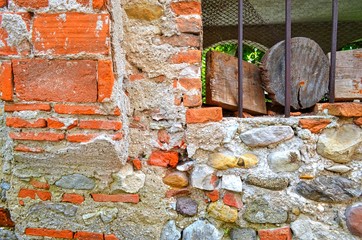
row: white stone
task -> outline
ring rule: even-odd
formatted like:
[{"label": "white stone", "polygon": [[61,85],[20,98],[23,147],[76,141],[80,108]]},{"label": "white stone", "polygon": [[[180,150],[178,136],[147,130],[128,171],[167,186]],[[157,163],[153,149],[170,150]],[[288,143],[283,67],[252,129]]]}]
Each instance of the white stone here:
[{"label": "white stone", "polygon": [[206,165],[202,164],[203,165],[197,165],[193,170],[191,176],[191,185],[196,188],[198,188],[204,190],[210,190],[208,191],[214,190],[214,187],[211,182],[211,179],[213,175],[214,171],[214,169]]},{"label": "white stone", "polygon": [[219,232],[215,226],[211,224],[206,221],[198,220],[184,229],[183,234],[182,240],[196,240],[200,239],[205,240],[221,240],[223,235],[221,232]]},{"label": "white stone", "polygon": [[114,180],[112,184],[111,185],[111,190],[113,191],[120,190],[124,191],[128,193],[136,193],[144,186],[146,177],[144,173],[141,171],[136,171],[136,173],[133,169],[133,165],[127,164],[117,173],[112,175],[112,176]]},{"label": "white stone", "polygon": [[282,142],[290,139],[294,137],[294,132],[292,128],[288,126],[268,126],[270,127],[256,128],[255,128],[241,134],[240,137],[243,142],[247,145],[253,147],[266,147],[272,144],[274,144]]},{"label": "white stone", "polygon": [[222,181],[221,188],[232,191],[237,192],[242,192],[242,182],[240,177],[235,175],[226,175],[222,176]]}]

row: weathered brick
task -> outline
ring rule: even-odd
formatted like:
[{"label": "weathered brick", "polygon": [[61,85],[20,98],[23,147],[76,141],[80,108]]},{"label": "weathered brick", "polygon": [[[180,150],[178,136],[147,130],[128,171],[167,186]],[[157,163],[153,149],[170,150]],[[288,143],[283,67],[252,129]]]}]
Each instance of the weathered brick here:
[{"label": "weathered brick", "polygon": [[1,62],[0,63],[0,91],[1,99],[5,101],[12,101],[13,97],[13,91],[12,72],[12,66],[10,61],[3,61]]},{"label": "weathered brick", "polygon": [[[74,119],[68,119],[64,121],[58,120],[60,119],[52,118],[48,118],[47,120],[47,124],[48,128],[55,129],[67,129],[69,130],[77,126],[78,124],[78,120]],[[66,125],[65,123],[66,121]]]},{"label": "weathered brick", "polygon": [[175,2],[171,3],[171,8],[174,13],[178,15],[189,15],[196,14],[200,15],[201,13],[201,3],[199,2],[189,2],[183,1],[185,2]]},{"label": "weathered brick", "polygon": [[162,17],[164,14],[163,8],[159,5],[148,3],[142,3],[140,4],[133,4],[125,7],[125,11],[127,15],[130,19],[136,19],[140,20],[151,21],[156,20]]},{"label": "weathered brick", "polygon": [[136,74],[133,74],[129,76],[129,80],[132,81],[144,80],[145,79],[145,75],[140,73]]},{"label": "weathered brick", "polygon": [[108,235],[104,235],[104,240],[119,240],[119,238],[117,238],[114,234],[110,234]]},{"label": "weathered brick", "polygon": [[50,186],[47,182],[42,182],[37,180],[33,178],[32,178],[29,183],[34,187],[37,188],[42,189],[49,190]]},{"label": "weathered brick", "polygon": [[100,135],[96,134],[84,134],[78,133],[80,134],[67,134],[66,139],[67,141],[77,143],[88,142],[97,137],[98,136]]},{"label": "weathered brick", "polygon": [[30,121],[16,117],[7,117],[6,120],[6,126],[16,128],[43,128],[47,126],[47,123],[45,119],[39,119],[32,121]]},{"label": "weathered brick", "polygon": [[206,196],[210,199],[211,202],[215,202],[219,200],[219,191],[216,189],[210,192],[205,192]]},{"label": "weathered brick", "polygon": [[241,196],[237,194],[228,191],[224,193],[223,200],[223,201],[226,205],[240,209],[243,207],[243,202],[242,204]]},{"label": "weathered brick", "polygon": [[51,106],[48,104],[10,104],[6,103],[4,108],[5,112],[23,111],[49,111],[51,110]]},{"label": "weathered brick", "polygon": [[173,189],[167,190],[167,191],[165,195],[167,198],[183,196],[186,196],[191,194],[190,190],[186,188],[181,188],[183,189]]},{"label": "weathered brick", "polygon": [[180,17],[176,19],[176,23],[179,31],[185,33],[200,33],[202,29],[202,22],[201,18],[182,18]]},{"label": "weathered brick", "polygon": [[173,168],[177,166],[179,160],[179,156],[177,152],[169,151],[153,151],[148,160],[148,164],[151,165],[159,166],[164,167],[169,167],[167,166],[173,167]]},{"label": "weathered brick", "polygon": [[27,101],[45,101],[68,102],[97,102],[97,96],[96,62],[88,60],[72,60],[74,61],[59,60],[29,59],[27,60],[13,60],[13,64],[15,91],[19,99]]},{"label": "weathered brick", "polygon": [[186,112],[186,121],[188,124],[201,123],[212,122],[216,122],[221,121],[223,117],[222,113],[222,109],[219,107],[211,107],[209,108],[189,109]]},{"label": "weathered brick", "polygon": [[81,120],[79,123],[79,128],[88,129],[94,129],[111,130],[120,130],[122,127],[122,123],[118,121],[104,120]]},{"label": "weathered brick", "polygon": [[7,209],[1,208],[0,209],[0,227],[14,227],[15,225],[15,224],[12,220],[10,214],[10,213]]},{"label": "weathered brick", "polygon": [[85,198],[81,195],[77,194],[66,193],[64,194],[63,194],[62,198],[62,202],[68,202],[76,204],[80,204],[84,202]]},{"label": "weathered brick", "polygon": [[260,238],[260,240],[292,240],[292,233],[289,226],[284,227],[275,229],[262,229],[258,231],[258,234]]},{"label": "weathered brick", "polygon": [[7,7],[7,0],[0,0],[0,8]]},{"label": "weathered brick", "polygon": [[202,83],[200,79],[198,78],[180,78],[178,81],[178,82],[181,86],[183,88],[186,90],[201,90],[202,86]]},{"label": "weathered brick", "polygon": [[98,62],[98,101],[101,102],[106,102],[110,101],[114,84],[114,78],[112,66],[112,61],[108,60],[103,60]]},{"label": "weathered brick", "polygon": [[170,58],[170,62],[176,64],[186,63],[191,64],[200,63],[201,61],[201,51],[199,50],[187,50],[189,51],[181,52],[180,52]]},{"label": "weathered brick", "polygon": [[106,115],[106,113],[101,110],[98,106],[88,105],[90,106],[82,105],[72,105],[60,104],[56,104],[54,107],[55,112],[61,114],[68,114],[87,115]]},{"label": "weathered brick", "polygon": [[138,159],[133,159],[132,161],[133,165],[136,170],[141,170],[142,166],[142,162]]},{"label": "weathered brick", "polygon": [[48,7],[49,3],[49,0],[13,0],[13,4],[14,2],[17,6],[27,8],[37,9],[41,8]]},{"label": "weathered brick", "polygon": [[356,125],[362,126],[362,117],[355,119],[354,122]]},{"label": "weathered brick", "polygon": [[51,196],[52,196],[50,192],[45,191],[41,191],[29,189],[21,189],[18,194],[18,197],[21,198],[26,198],[28,197],[32,199],[35,199],[37,195],[42,201],[44,201],[51,200]]},{"label": "weathered brick", "polygon": [[16,151],[23,152],[36,153],[40,153],[44,152],[44,149],[43,149],[39,147],[29,147],[25,145],[21,144],[17,145],[14,149]]},{"label": "weathered brick", "polygon": [[362,117],[362,104],[360,103],[325,103],[321,104],[317,104],[317,109],[321,111],[321,110],[328,109],[328,113],[335,116],[342,117]]},{"label": "weathered brick", "polygon": [[313,133],[318,133],[320,132],[327,126],[331,123],[331,120],[327,119],[301,119],[299,120],[299,124],[302,128],[307,129],[308,129]]},{"label": "weathered brick", "polygon": [[40,236],[56,238],[68,239],[72,239],[73,237],[73,232],[69,230],[59,230],[40,228],[26,228],[25,230],[25,234],[27,235],[36,236]]},{"label": "weathered brick", "polygon": [[170,36],[172,37],[163,37],[161,38],[163,43],[166,43],[171,45],[175,47],[194,47],[199,48],[200,46],[200,36],[197,36],[192,34],[188,34],[184,33],[185,34]]},{"label": "weathered brick", "polygon": [[15,140],[20,140],[39,141],[59,141],[63,140],[65,136],[64,135],[63,133],[43,132],[36,133],[32,132],[12,132],[9,134],[10,138],[11,138]]},{"label": "weathered brick", "polygon": [[138,203],[140,199],[138,194],[117,194],[113,195],[103,194],[93,194],[95,193],[91,194],[92,197],[95,202],[117,202],[134,203]]},{"label": "weathered brick", "polygon": [[98,9],[100,10],[105,8],[105,6],[106,0],[93,0],[93,7],[94,9]]},{"label": "weathered brick", "polygon": [[198,107],[202,105],[202,99],[201,94],[196,94],[198,95],[184,95],[183,98],[183,102],[185,107]]},{"label": "weathered brick", "polygon": [[89,14],[77,13],[52,14],[37,14],[34,19],[33,28],[33,36],[34,50],[36,54],[49,54],[49,52],[56,55],[63,54],[75,54],[82,53],[103,54],[108,55],[110,47],[109,34],[109,23],[110,19],[108,14]]},{"label": "weathered brick", "polygon": [[168,130],[163,129],[161,130],[159,130],[157,134],[158,140],[158,142],[162,144],[165,143],[169,144],[170,142],[170,136],[167,131]]}]

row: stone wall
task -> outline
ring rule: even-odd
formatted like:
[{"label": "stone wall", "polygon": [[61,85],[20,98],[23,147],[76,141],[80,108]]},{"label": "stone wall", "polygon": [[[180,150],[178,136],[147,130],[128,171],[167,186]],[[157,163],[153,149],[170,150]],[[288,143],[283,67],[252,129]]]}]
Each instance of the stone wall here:
[{"label": "stone wall", "polygon": [[0,1],[0,130],[1,166],[0,239],[41,239],[46,238],[87,239],[257,239],[338,239],[358,239],[361,235],[361,201],[362,155],[361,104],[319,105],[319,115],[287,118],[265,117],[245,119],[223,118],[221,108],[201,108],[201,87],[200,74],[202,33],[200,1],[142,0],[5,0]]}]

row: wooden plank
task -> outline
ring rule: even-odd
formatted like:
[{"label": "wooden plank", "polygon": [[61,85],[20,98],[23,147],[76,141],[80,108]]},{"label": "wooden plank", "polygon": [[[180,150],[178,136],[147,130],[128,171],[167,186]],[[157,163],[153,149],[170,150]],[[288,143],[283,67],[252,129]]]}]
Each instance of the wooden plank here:
[{"label": "wooden plank", "polygon": [[[206,95],[206,102],[207,104],[219,106],[229,110],[235,111],[237,110],[238,94],[238,59],[230,55],[223,53],[214,51],[210,51],[207,55]],[[258,67],[250,63],[243,61],[243,70],[244,74],[243,83],[243,94],[244,110],[253,114],[266,114],[266,106],[264,92],[261,86],[260,71]]]},{"label": "wooden plank", "polygon": [[355,49],[357,50],[341,51],[337,52],[336,59],[336,77],[335,82],[336,80],[335,95],[337,101],[348,101],[358,99],[362,99],[362,49]]}]

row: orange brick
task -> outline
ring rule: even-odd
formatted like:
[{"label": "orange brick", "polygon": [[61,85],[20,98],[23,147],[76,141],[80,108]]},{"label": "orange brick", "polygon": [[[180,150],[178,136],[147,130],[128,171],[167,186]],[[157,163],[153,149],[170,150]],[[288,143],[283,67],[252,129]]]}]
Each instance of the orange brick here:
[{"label": "orange brick", "polygon": [[44,152],[44,149],[37,147],[30,147],[20,144],[18,145],[14,148],[15,151],[22,152],[36,153],[40,153]]},{"label": "orange brick", "polygon": [[171,189],[167,191],[165,195],[167,198],[182,196],[190,195],[191,193],[189,189],[185,188],[181,189]]},{"label": "orange brick", "polygon": [[79,123],[79,128],[88,129],[94,129],[111,130],[120,130],[122,127],[122,123],[118,121],[102,120],[81,120]]},{"label": "orange brick", "polygon": [[66,194],[63,194],[62,198],[62,202],[68,202],[76,204],[80,204],[84,202],[85,199],[84,198],[82,195],[76,194],[64,193]]},{"label": "orange brick", "polygon": [[129,80],[131,81],[144,80],[145,78],[144,74],[140,74],[142,73],[138,74],[133,74],[129,76]]},{"label": "orange brick", "polygon": [[86,232],[76,232],[74,236],[74,239],[83,240],[103,240],[103,233]]},{"label": "orange brick", "polygon": [[27,101],[44,101],[67,102],[96,102],[97,96],[96,61],[87,60],[58,60],[28,59],[26,60],[13,60],[14,82],[16,93],[19,99]]},{"label": "orange brick", "polygon": [[355,119],[354,122],[356,125],[362,126],[362,117]]},{"label": "orange brick", "polygon": [[36,236],[40,236],[56,238],[71,239],[73,238],[73,232],[69,230],[57,230],[41,228],[26,228],[25,230],[25,234],[27,235]]},{"label": "orange brick", "polygon": [[90,106],[80,105],[70,105],[60,104],[56,104],[54,107],[55,112],[61,114],[68,114],[87,115],[106,115],[98,106],[88,105]]},{"label": "orange brick", "polygon": [[141,170],[142,166],[142,162],[138,159],[133,159],[135,160],[132,160],[133,165],[136,170]]},{"label": "orange brick", "polygon": [[292,240],[292,233],[289,226],[284,227],[275,229],[263,229],[258,231],[258,234],[260,238],[260,240]]},{"label": "orange brick", "polygon": [[101,194],[91,194],[92,197],[95,202],[117,202],[134,203],[138,203],[140,199],[138,194],[117,194],[113,195]]},{"label": "orange brick", "polygon": [[1,208],[0,209],[0,227],[14,227],[15,225],[11,218],[10,213],[7,209]]},{"label": "orange brick", "polygon": [[88,142],[97,137],[98,136],[100,136],[97,134],[67,134],[66,139],[67,141],[77,143]]},{"label": "orange brick", "polygon": [[104,240],[119,240],[119,238],[118,238],[113,234],[108,234],[110,235],[105,235],[104,238]]},{"label": "orange brick", "polygon": [[301,119],[299,120],[299,124],[302,128],[307,129],[308,129],[313,133],[318,133],[320,132],[327,126],[331,123],[331,120],[327,119]]},{"label": "orange brick", "polygon": [[201,3],[197,2],[173,2],[175,3],[171,3],[171,8],[174,13],[178,15],[190,15],[194,14],[201,15]]},{"label": "orange brick", "polygon": [[219,200],[219,191],[215,189],[216,190],[214,190],[210,192],[205,192],[206,196],[209,198],[211,202],[215,202]]},{"label": "orange brick", "polygon": [[91,0],[76,0],[77,2],[78,3],[84,6],[89,6],[89,1]]},{"label": "orange brick", "polygon": [[18,194],[18,197],[21,198],[26,198],[28,197],[32,199],[35,199],[36,195],[37,196],[43,201],[51,200],[51,194],[50,192],[34,190],[30,189],[21,189]]},{"label": "orange brick", "polygon": [[0,89],[1,99],[5,101],[12,101],[13,97],[13,91],[12,72],[12,66],[10,61],[3,61],[1,62],[0,63]]},{"label": "orange brick", "polygon": [[331,115],[342,117],[362,117],[362,103],[323,103],[325,104],[320,104],[319,106],[322,110],[324,109],[328,109],[328,113]]},{"label": "orange brick", "polygon": [[51,109],[50,105],[48,104],[5,104],[4,111],[5,109],[5,112],[24,111],[50,111]]},{"label": "orange brick", "polygon": [[159,130],[157,136],[158,136],[158,140],[162,145],[162,143],[166,143],[169,144],[170,142],[170,136],[167,131],[168,130],[161,129],[163,130]]},{"label": "orange brick", "polygon": [[176,21],[177,26],[179,31],[185,33],[200,33],[202,29],[202,23],[201,18],[177,18]]},{"label": "orange brick", "polygon": [[192,35],[194,34],[186,34],[185,32],[185,34],[170,36],[172,37],[163,37],[161,38],[163,43],[166,43],[171,45],[175,47],[192,47],[199,48],[201,43],[200,36]]},{"label": "orange brick", "polygon": [[60,141],[64,139],[64,134],[62,133],[42,132],[37,133],[31,132],[12,132],[8,135],[13,139],[16,140],[20,140],[39,141]]},{"label": "orange brick", "polygon": [[208,108],[190,109],[189,108],[186,112],[186,122],[189,124],[197,123],[216,122],[221,121],[223,117],[222,113],[222,109],[219,107],[212,107]]},{"label": "orange brick", "polygon": [[29,183],[34,187],[36,188],[49,190],[50,186],[47,182],[41,182],[33,178],[32,178]]},{"label": "orange brick", "polygon": [[243,207],[243,202],[242,204],[241,196],[237,194],[230,192],[226,191],[223,198],[224,205],[225,203],[226,205],[240,209]]},{"label": "orange brick", "polygon": [[7,7],[7,0],[0,0],[0,8]]},{"label": "orange brick", "polygon": [[180,52],[170,58],[171,63],[177,64],[186,63],[191,64],[200,63],[201,61],[201,51],[199,50],[187,50],[189,51],[181,52]]},{"label": "orange brick", "polygon": [[123,139],[123,133],[121,132],[117,132],[119,133],[114,134],[112,137],[113,140],[118,141]]},{"label": "orange brick", "polygon": [[47,120],[47,124],[48,128],[57,129],[68,129],[68,130],[73,128],[77,126],[78,124],[78,120],[74,120],[67,126],[61,121],[58,119],[52,118],[48,118]]},{"label": "orange brick", "polygon": [[197,94],[199,95],[184,95],[183,98],[183,102],[185,107],[198,107],[202,105],[202,99],[201,94]]},{"label": "orange brick", "polygon": [[197,90],[201,90],[202,86],[202,84],[201,79],[197,78],[193,79],[186,78],[182,78],[178,80],[181,87],[187,90],[192,90],[196,89]]},{"label": "orange brick", "polygon": [[114,78],[112,66],[112,61],[108,60],[101,60],[99,61],[98,62],[98,101],[101,102],[105,102],[110,101],[114,84]]},{"label": "orange brick", "polygon": [[93,0],[93,8],[96,9],[104,9],[105,5],[105,0]]},{"label": "orange brick", "polygon": [[36,9],[47,7],[49,3],[48,0],[13,0],[13,4],[14,2],[17,6],[22,7]]},{"label": "orange brick", "polygon": [[45,119],[38,119],[34,121],[30,122],[30,121],[15,117],[9,117],[7,118],[6,119],[6,126],[16,128],[43,128],[47,126],[47,123]]},{"label": "orange brick", "polygon": [[169,166],[175,168],[177,165],[179,160],[179,156],[177,152],[167,151],[153,151],[151,155],[148,160],[148,164],[151,165],[159,166],[163,167],[167,167]]},{"label": "orange brick", "polygon": [[84,53],[103,54],[108,55],[110,50],[109,33],[109,26],[110,18],[108,14],[95,14],[71,13],[70,12],[63,14],[37,14],[34,19],[33,28],[33,36],[34,50],[36,54],[46,54],[50,51],[51,53],[56,55],[63,54],[76,54],[84,52]]}]

